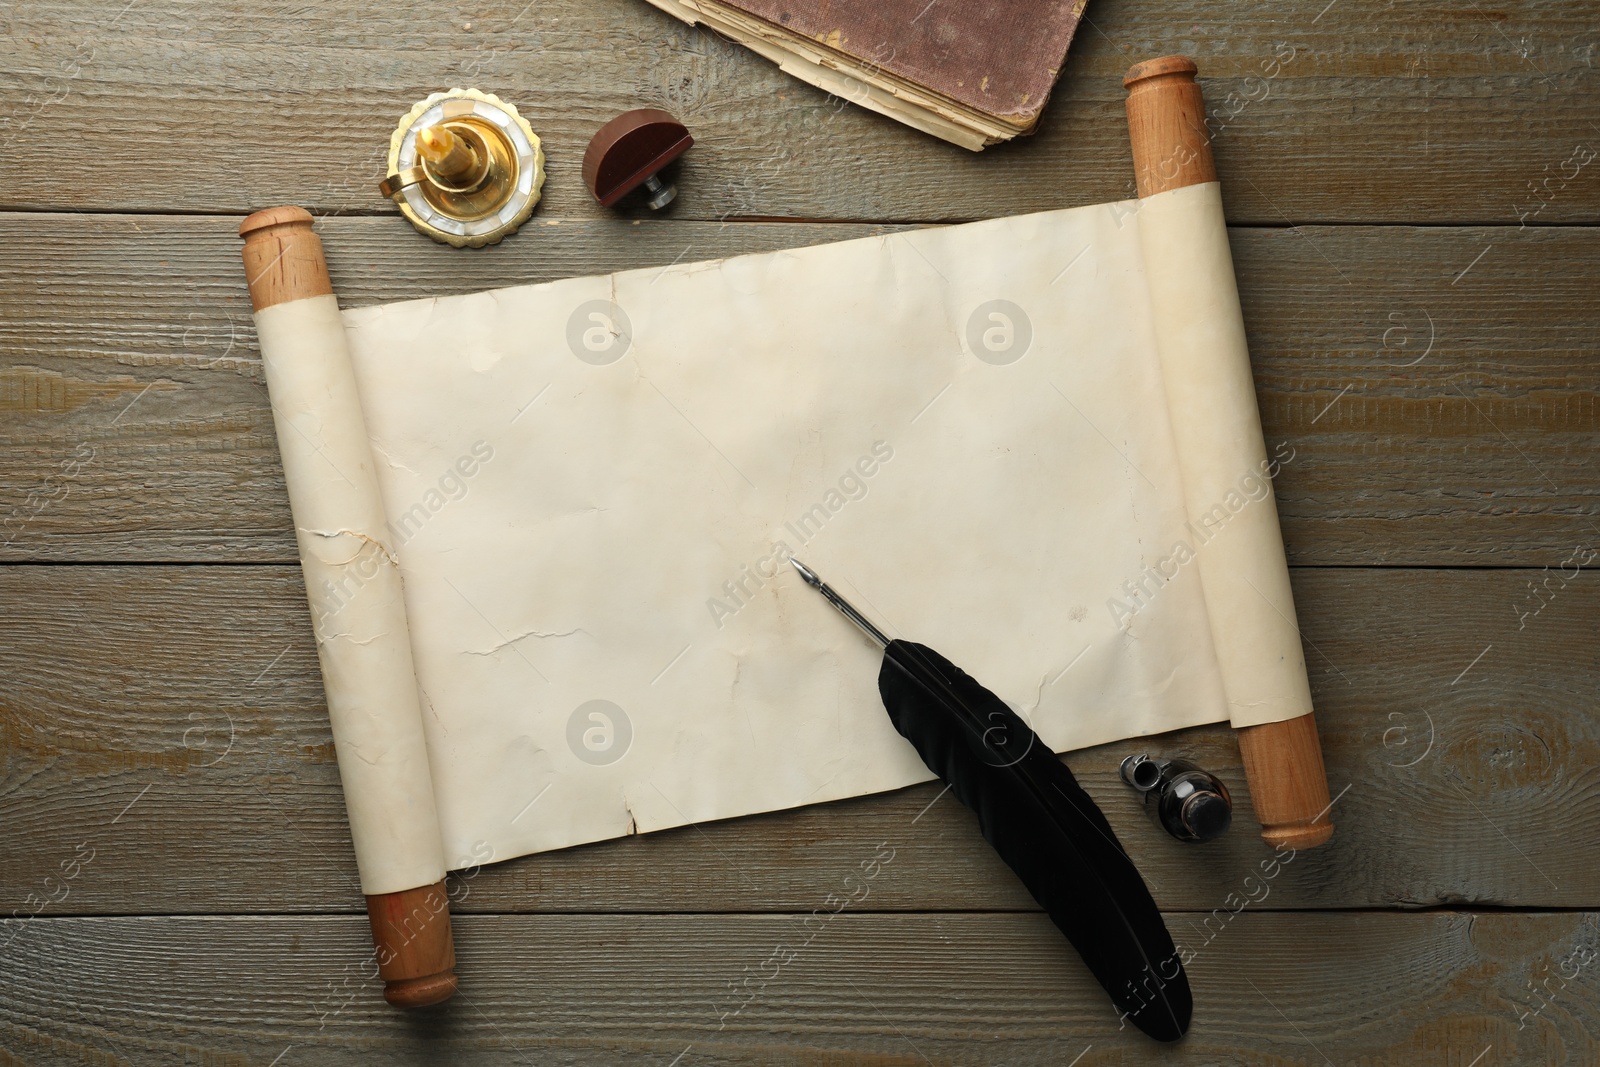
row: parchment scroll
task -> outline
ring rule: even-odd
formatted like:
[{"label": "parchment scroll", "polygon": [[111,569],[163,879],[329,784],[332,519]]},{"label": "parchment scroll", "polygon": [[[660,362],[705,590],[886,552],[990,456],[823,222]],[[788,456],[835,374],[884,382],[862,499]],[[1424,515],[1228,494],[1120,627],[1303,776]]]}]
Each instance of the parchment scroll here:
[{"label": "parchment scroll", "polygon": [[[1310,709],[1220,208],[1213,185],[1128,201],[773,253],[345,311],[354,387],[290,365],[337,363],[332,298],[271,308],[260,317],[275,411],[297,520],[364,879],[400,866],[414,885],[433,871],[633,833],[852,796],[926,780],[928,771],[889,724],[876,695],[877,654],[785,566],[797,554],[895,634],[929,642],[977,674],[1059,751],[1208,722],[1262,723]],[[400,840],[386,814],[429,808],[437,797],[437,838]]]}]

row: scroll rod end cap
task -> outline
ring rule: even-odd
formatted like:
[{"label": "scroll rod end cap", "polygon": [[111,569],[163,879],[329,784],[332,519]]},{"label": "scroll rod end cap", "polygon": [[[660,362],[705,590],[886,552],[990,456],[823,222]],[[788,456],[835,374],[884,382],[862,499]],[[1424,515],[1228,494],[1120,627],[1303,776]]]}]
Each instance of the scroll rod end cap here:
[{"label": "scroll rod end cap", "polygon": [[1125,88],[1130,88],[1136,83],[1167,75],[1186,75],[1191,78],[1197,74],[1198,68],[1194,61],[1186,56],[1172,55],[1143,61],[1132,66],[1126,73],[1123,84]]},{"label": "scroll rod end cap", "polygon": [[457,992],[458,980],[452,969],[437,974],[405,979],[388,980],[385,984],[384,998],[393,1006],[410,1010],[442,1003],[450,999]]},{"label": "scroll rod end cap", "polygon": [[239,226],[239,236],[248,238],[250,234],[277,226],[302,224],[310,227],[314,218],[305,208],[290,205],[271,208],[258,211],[246,217]]}]

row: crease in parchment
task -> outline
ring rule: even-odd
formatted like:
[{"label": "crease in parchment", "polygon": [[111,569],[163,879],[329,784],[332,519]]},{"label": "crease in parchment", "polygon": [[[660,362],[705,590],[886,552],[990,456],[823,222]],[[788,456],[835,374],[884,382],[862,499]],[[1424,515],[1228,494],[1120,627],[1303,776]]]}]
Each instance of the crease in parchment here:
[{"label": "crease in parchment", "polygon": [[580,633],[589,636],[588,632],[579,626],[568,630],[546,631],[531,629],[509,636],[487,649],[463,649],[463,654],[475,656],[491,656],[527,638],[549,639],[572,636]]},{"label": "crease in parchment", "polygon": [[348,567],[370,547],[374,549],[384,563],[399,568],[399,560],[394,551],[384,542],[360,531],[351,529],[322,530],[298,527],[299,531],[308,535],[332,541],[344,537],[354,538],[362,542],[351,556],[343,560],[323,560],[327,565],[335,567]]}]

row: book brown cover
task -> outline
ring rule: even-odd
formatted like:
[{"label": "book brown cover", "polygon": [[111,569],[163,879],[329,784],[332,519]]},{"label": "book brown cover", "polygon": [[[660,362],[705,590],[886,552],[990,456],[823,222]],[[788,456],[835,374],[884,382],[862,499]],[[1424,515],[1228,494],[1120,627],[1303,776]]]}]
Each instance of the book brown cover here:
[{"label": "book brown cover", "polygon": [[956,103],[1024,130],[1033,127],[1060,71],[1086,0],[992,0],[976,3],[965,0],[724,0],[724,2],[798,35],[806,36],[866,66],[875,67],[939,94]]},{"label": "book brown cover", "polygon": [[977,4],[961,0],[648,0],[690,23],[702,23],[771,59],[794,76],[939,137],[975,150],[1032,131],[1063,65],[1087,0],[991,0]]}]

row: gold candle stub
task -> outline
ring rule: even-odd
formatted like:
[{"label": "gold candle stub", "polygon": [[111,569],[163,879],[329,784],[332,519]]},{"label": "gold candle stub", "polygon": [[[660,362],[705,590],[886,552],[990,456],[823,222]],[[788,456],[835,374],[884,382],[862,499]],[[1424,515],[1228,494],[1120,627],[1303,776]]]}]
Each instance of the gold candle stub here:
[{"label": "gold candle stub", "polygon": [[468,186],[484,178],[488,171],[489,159],[475,152],[464,137],[459,136],[442,125],[422,129],[418,135],[418,150],[428,171],[450,187]]},{"label": "gold candle stub", "polygon": [[395,200],[404,215],[422,232],[440,242],[459,247],[476,247],[496,243],[527,220],[539,198],[544,178],[544,159],[539,139],[512,106],[492,94],[460,88],[433,94],[415,105],[401,121],[391,139],[387,176],[379,186],[380,193]]}]

